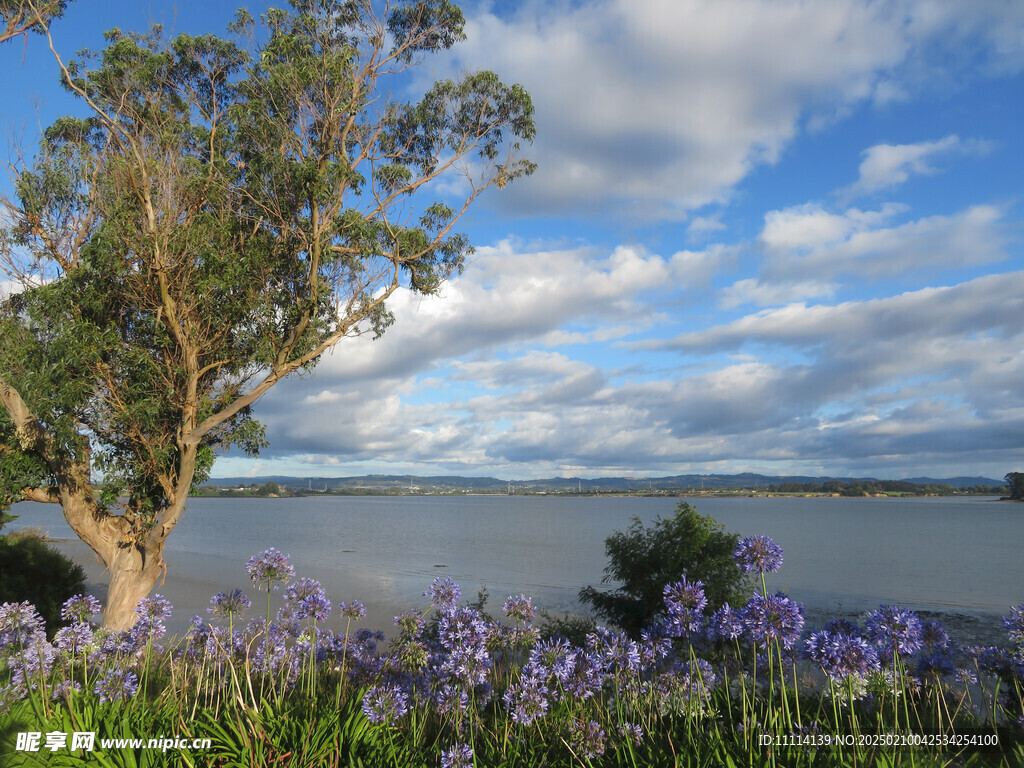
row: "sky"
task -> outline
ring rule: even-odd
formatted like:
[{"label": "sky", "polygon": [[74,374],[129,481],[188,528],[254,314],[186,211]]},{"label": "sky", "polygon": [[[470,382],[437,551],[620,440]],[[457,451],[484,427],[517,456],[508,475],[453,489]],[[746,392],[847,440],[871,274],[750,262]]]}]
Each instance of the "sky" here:
[{"label": "sky", "polygon": [[[425,63],[404,86],[411,100],[434,80],[484,68],[525,86],[536,106],[537,137],[525,154],[539,166],[534,176],[484,196],[459,225],[477,249],[464,271],[429,298],[398,290],[389,305],[396,322],[382,337],[344,340],[310,374],[281,382],[256,405],[271,444],[256,459],[229,452],[215,465],[214,476],[407,474],[489,476],[511,479],[753,472],[776,475],[991,477],[1024,469],[1024,199],[1024,3],[1010,0],[599,0],[545,2],[465,2],[467,42]],[[29,36],[0,46],[0,113],[8,139],[5,161],[30,152],[41,125],[79,107],[58,91],[54,64],[42,37]],[[58,49],[101,48],[103,29],[143,30],[151,20],[185,33],[222,32],[238,1],[128,3],[76,0],[53,29]]]}]

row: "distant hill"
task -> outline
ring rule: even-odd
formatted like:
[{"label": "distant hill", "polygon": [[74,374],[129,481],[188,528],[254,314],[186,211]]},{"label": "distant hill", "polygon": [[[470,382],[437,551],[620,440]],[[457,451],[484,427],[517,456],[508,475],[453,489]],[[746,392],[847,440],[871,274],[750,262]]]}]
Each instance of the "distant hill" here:
[{"label": "distant hill", "polygon": [[[572,477],[509,481],[490,477],[383,475],[369,475],[345,477],[306,477],[276,476],[212,478],[205,484],[226,487],[274,482],[298,490],[330,491],[351,490],[385,491],[431,489],[444,489],[498,492],[509,488],[536,491],[605,491],[655,489],[703,488],[745,488],[754,489],[786,483],[822,483],[836,480],[844,483],[877,482],[877,478],[791,476],[769,476],[750,473],[730,474],[692,474],[650,478],[609,477],[595,478]],[[981,477],[961,477],[942,479],[921,477],[907,478],[902,481],[922,485],[948,485],[955,488],[1004,485],[1004,481]]]},{"label": "distant hill", "polygon": [[956,488],[970,487],[978,485],[991,486],[1002,486],[1007,485],[1005,481],[982,477],[958,477],[946,479],[936,479],[925,477],[918,477],[916,478],[908,478],[904,481],[919,484],[929,485],[940,484],[947,484]]}]

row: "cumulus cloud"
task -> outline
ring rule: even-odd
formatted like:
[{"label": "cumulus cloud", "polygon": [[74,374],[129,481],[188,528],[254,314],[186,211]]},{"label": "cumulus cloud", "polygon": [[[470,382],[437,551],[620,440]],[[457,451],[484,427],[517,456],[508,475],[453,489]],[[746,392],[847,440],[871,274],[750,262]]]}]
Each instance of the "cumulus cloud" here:
[{"label": "cumulus cloud", "polygon": [[935,141],[896,145],[880,144],[870,147],[862,153],[863,159],[859,168],[859,178],[847,191],[852,194],[869,193],[897,186],[907,181],[911,175],[929,175],[940,171],[933,163],[938,158],[952,154],[979,154],[989,151],[991,145],[987,142],[975,140],[963,141],[956,135],[950,135],[942,139]]},{"label": "cumulus cloud", "polygon": [[[877,355],[880,349],[901,345],[909,338],[926,336],[932,339],[963,339],[984,331],[997,332],[1004,336],[1018,335],[1024,326],[1024,271],[984,276],[955,286],[930,288],[879,299],[846,302],[836,305],[808,305],[799,303],[758,312],[710,329],[682,334],[667,342],[640,342],[644,346],[681,350],[735,350],[749,343],[763,343],[827,349],[832,357],[843,351],[861,359]],[[914,345],[908,343],[907,355],[917,354]],[[943,365],[943,355],[935,363]]]},{"label": "cumulus cloud", "polygon": [[[357,461],[398,462],[427,474],[432,471],[542,476],[561,471],[595,475],[718,467],[810,468],[824,462],[834,471],[880,466],[939,467],[956,455],[1020,454],[1018,430],[1024,426],[1024,401],[1018,385],[1024,373],[1024,272],[1013,272],[876,299],[812,305],[801,303],[765,310],[663,342],[646,341],[641,350],[675,351],[705,364],[616,370],[557,351],[526,345],[505,334],[490,338],[487,353],[447,357],[442,345],[433,349],[432,363],[392,375],[387,364],[364,372],[364,381],[329,375],[304,384],[288,383],[260,414],[270,425],[275,456],[297,453],[316,466]],[[441,312],[421,316],[408,336],[393,338],[401,353],[414,355],[423,339],[456,337]],[[486,263],[464,277],[482,292],[479,305],[502,304],[503,281],[488,282]],[[593,275],[615,275],[615,264],[641,264],[656,257],[621,254],[593,262]],[[633,299],[643,279],[620,291],[603,294],[608,306]],[[671,259],[648,266],[650,279],[669,274]],[[468,296],[471,287],[452,285]],[[590,282],[600,295],[601,279]],[[572,312],[550,322],[567,322]]]},{"label": "cumulus cloud", "polygon": [[768,213],[760,239],[767,253],[761,279],[765,281],[804,279],[809,274],[821,281],[840,275],[877,279],[922,270],[926,273],[993,263],[1006,258],[1003,224],[1005,209],[999,206],[980,204],[954,214],[932,216],[889,226],[877,226],[904,209],[891,203],[876,211],[847,210],[841,214],[830,213],[817,206],[806,206]]},{"label": "cumulus cloud", "polygon": [[[935,4],[926,0],[832,0],[824,4],[787,0],[599,0],[584,4],[525,2],[512,11],[493,12],[489,3],[468,12],[468,40],[452,51],[448,72],[485,67],[527,87],[537,107],[538,135],[529,155],[540,164],[535,176],[510,188],[500,202],[518,211],[543,214],[608,211],[643,219],[683,219],[703,205],[730,200],[735,186],[759,165],[776,162],[782,152],[804,129],[840,118],[861,102],[887,99],[928,85],[914,80],[912,67],[925,68],[955,40],[958,50],[985,51],[992,61],[1010,62],[1021,58],[1007,43],[1014,38],[1010,29],[1024,29],[1018,9],[1005,2]],[[694,236],[715,227],[714,219],[695,221]]]},{"label": "cumulus cloud", "polygon": [[757,164],[775,161],[784,146],[796,135],[803,115],[868,98],[879,72],[899,64],[909,45],[885,8],[852,0],[818,4],[740,0],[649,0],[642,2],[607,0],[577,7],[531,3],[509,18],[483,12],[469,15],[468,42],[457,49],[452,69],[486,67],[526,86],[537,106],[538,137],[531,153],[540,166],[537,174],[505,195],[521,210],[603,210],[610,202],[632,216],[683,218],[689,210],[730,197],[732,188]]}]

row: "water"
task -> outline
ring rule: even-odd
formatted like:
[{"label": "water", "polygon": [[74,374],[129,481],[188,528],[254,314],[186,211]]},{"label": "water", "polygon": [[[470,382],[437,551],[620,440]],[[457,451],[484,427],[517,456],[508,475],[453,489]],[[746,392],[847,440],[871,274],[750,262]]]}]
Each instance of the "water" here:
[{"label": "water", "polygon": [[[313,497],[290,499],[195,499],[167,543],[168,581],[156,590],[167,595],[177,606],[171,629],[183,629],[191,615],[204,612],[212,593],[236,587],[246,589],[257,606],[265,605],[249,585],[243,565],[250,556],[271,546],[289,554],[298,574],[321,580],[333,601],[360,599],[370,608],[370,625],[385,627],[400,610],[427,607],[421,594],[435,576],[450,576],[471,597],[483,585],[491,591],[491,608],[497,610],[507,594],[532,594],[535,604],[556,612],[579,610],[576,595],[581,586],[600,583],[605,565],[604,540],[611,532],[628,527],[634,514],[646,523],[673,514],[675,498],[570,498],[523,496],[402,497]],[[786,550],[783,569],[769,578],[769,588],[783,590],[807,605],[810,618],[827,614],[856,614],[887,602],[921,610],[993,619],[1024,600],[1023,507],[976,498],[854,499],[828,498],[713,498],[688,500],[703,514],[710,514],[728,529],[744,535],[769,534]],[[21,516],[10,528],[41,526],[67,551],[86,566],[98,593],[105,578],[88,549],[75,539],[56,505],[22,503],[11,511]]]}]

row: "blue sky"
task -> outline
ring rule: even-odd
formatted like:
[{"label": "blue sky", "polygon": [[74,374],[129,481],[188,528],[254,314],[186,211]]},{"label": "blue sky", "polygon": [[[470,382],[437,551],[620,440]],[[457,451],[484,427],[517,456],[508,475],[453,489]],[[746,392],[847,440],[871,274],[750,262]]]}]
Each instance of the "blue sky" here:
[{"label": "blue sky", "polygon": [[[756,471],[772,474],[995,477],[1024,468],[1024,264],[1021,242],[1024,114],[1024,4],[1010,0],[829,0],[611,0],[599,2],[465,3],[468,41],[427,64],[407,86],[411,98],[434,79],[484,67],[526,87],[536,104],[538,135],[528,154],[540,167],[532,178],[486,196],[462,223],[478,251],[463,274],[430,299],[399,292],[390,305],[397,321],[380,340],[346,340],[309,376],[287,381],[265,396],[256,409],[272,445],[258,458],[222,457],[214,475],[465,474],[514,478]],[[184,32],[222,32],[236,2],[133,3],[77,1],[54,29],[64,51],[101,46],[103,28],[141,29],[152,19]],[[5,129],[29,151],[38,125],[77,106],[63,99],[41,37],[0,48]]]}]

